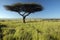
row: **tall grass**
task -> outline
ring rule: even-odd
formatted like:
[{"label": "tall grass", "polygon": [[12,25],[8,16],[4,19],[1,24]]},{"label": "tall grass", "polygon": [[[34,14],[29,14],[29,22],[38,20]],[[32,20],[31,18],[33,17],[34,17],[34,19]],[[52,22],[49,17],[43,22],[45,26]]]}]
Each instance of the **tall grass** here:
[{"label": "tall grass", "polygon": [[[0,28],[2,30],[2,32],[0,32],[0,34],[2,34],[3,35],[3,39],[2,40],[60,40],[60,21],[57,22],[57,21],[53,21],[51,20],[51,21],[48,21],[48,20],[47,21],[45,20],[44,22],[43,20],[29,20],[29,21],[27,20],[26,23],[22,23],[21,20],[4,20],[4,21],[0,21],[0,26],[1,28]],[[6,27],[5,26],[3,27],[1,25],[6,25]],[[1,37],[0,37],[1,38]],[[1,40],[1,39],[0,40]]]}]

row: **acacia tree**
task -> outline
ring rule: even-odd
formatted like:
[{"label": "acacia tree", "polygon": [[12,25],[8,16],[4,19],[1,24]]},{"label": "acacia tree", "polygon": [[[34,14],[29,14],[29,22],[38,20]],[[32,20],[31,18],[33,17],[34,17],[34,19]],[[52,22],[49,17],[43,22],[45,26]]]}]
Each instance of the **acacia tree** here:
[{"label": "acacia tree", "polygon": [[[28,3],[24,4],[20,3],[15,3],[17,4],[9,5],[5,5],[5,7],[7,10],[14,11],[21,15],[23,18],[23,23],[25,23],[25,18],[30,14],[38,11],[42,11],[43,9],[44,8],[40,5],[33,3]],[[25,13],[20,13],[23,12]]]}]

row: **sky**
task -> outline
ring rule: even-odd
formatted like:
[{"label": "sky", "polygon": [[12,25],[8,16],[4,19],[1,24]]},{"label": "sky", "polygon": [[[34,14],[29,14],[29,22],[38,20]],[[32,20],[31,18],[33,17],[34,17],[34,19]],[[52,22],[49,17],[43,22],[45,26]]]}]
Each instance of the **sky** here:
[{"label": "sky", "polygon": [[18,13],[6,10],[4,7],[4,5],[12,5],[12,4],[20,2],[21,3],[34,3],[41,4],[42,5],[44,9],[42,11],[33,13],[26,17],[29,18],[60,18],[60,0],[0,0],[0,18],[22,18]]}]

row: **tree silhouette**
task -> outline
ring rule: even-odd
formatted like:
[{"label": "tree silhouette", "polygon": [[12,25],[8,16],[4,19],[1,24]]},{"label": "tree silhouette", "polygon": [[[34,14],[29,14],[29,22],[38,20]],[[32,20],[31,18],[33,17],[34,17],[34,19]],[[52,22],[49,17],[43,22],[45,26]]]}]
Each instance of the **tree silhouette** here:
[{"label": "tree silhouette", "polygon": [[[41,5],[33,3],[24,3],[26,4],[19,3],[15,3],[17,4],[9,5],[5,5],[5,8],[8,10],[18,12],[18,14],[20,14],[23,18],[23,23],[25,23],[25,18],[32,13],[40,11],[44,10],[43,9],[43,7]],[[21,13],[22,12],[24,13]]]}]

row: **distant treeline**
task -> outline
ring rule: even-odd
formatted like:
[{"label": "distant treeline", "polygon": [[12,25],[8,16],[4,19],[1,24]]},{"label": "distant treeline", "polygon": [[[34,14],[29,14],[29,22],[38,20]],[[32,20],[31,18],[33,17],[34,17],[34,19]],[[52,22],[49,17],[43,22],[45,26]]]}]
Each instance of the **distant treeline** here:
[{"label": "distant treeline", "polygon": [[40,21],[60,21],[60,19],[43,19]]},{"label": "distant treeline", "polygon": [[[60,21],[60,19],[41,19],[35,18],[37,19],[32,18],[34,19],[26,19],[26,21],[56,21],[54,22]],[[7,19],[5,20],[0,20],[0,22],[12,21],[21,21],[23,19],[9,19],[11,20]]]}]

